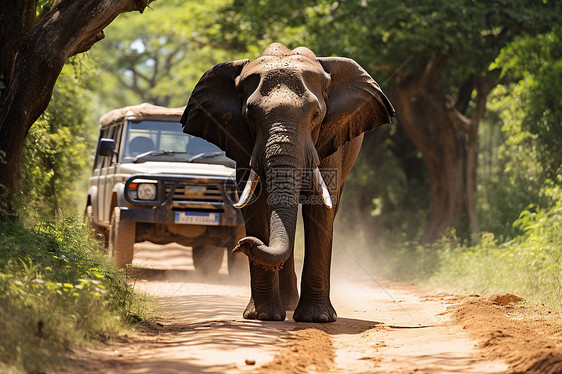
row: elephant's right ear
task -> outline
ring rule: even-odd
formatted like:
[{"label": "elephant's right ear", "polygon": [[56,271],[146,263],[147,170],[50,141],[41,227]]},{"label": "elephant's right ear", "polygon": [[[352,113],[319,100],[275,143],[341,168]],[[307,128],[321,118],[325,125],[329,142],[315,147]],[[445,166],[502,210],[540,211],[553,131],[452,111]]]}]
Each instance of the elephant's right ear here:
[{"label": "elephant's right ear", "polygon": [[253,147],[253,142],[247,125],[242,116],[240,99],[235,86],[235,80],[240,74],[243,68],[250,60],[245,59],[218,64],[212,67],[204,74],[195,87],[180,121],[183,125],[183,132],[200,137],[216,145],[226,152],[227,156],[235,161],[240,165],[248,165]]}]

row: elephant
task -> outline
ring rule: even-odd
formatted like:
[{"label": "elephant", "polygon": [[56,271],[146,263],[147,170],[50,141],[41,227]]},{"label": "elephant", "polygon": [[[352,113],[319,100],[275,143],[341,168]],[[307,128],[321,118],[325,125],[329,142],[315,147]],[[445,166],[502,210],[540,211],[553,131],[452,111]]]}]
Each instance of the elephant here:
[{"label": "elephant", "polygon": [[[364,132],[390,122],[395,115],[393,106],[372,77],[354,60],[342,57],[317,57],[309,48],[301,47],[291,50],[278,42],[267,47],[261,56],[251,62],[247,59],[217,64],[206,71],[193,90],[181,120],[185,132],[205,139],[221,148],[236,164],[236,182],[244,188],[235,207],[242,209],[246,233],[232,252],[242,252],[249,257],[251,298],[242,316],[247,319],[284,321],[287,311],[293,311],[293,319],[298,322],[334,322],[338,316],[330,300],[330,274],[334,218],[338,210],[345,180],[358,156]],[[293,251],[299,203],[301,204],[305,235],[305,254],[301,280],[301,293],[299,298]]]}]

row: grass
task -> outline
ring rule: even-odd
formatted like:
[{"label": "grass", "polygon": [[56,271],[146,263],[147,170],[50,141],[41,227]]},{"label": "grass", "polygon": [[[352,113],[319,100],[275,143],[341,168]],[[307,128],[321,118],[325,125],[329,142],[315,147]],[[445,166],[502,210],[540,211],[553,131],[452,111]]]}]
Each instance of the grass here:
[{"label": "grass", "polygon": [[484,293],[509,292],[518,294],[530,302],[545,305],[562,311],[562,200],[555,207],[547,211],[539,210],[534,213],[525,210],[516,224],[525,230],[524,234],[506,243],[498,243],[492,234],[484,234],[478,244],[473,246],[445,247],[439,253],[440,265],[438,269],[428,280],[433,284],[444,285],[462,291]]},{"label": "grass", "polygon": [[473,245],[461,244],[458,240],[444,239],[430,247],[415,245],[401,249],[388,256],[382,269],[386,274],[399,279],[416,281],[420,283],[460,292],[475,293],[515,293],[534,304],[544,305],[557,310],[562,310],[562,189],[558,187],[545,188],[545,193],[552,202],[547,210],[531,206],[520,214],[519,219],[514,223],[524,234],[502,244],[490,233],[485,233],[480,236],[477,244]]},{"label": "grass", "polygon": [[11,371],[40,372],[59,367],[63,364],[61,352],[96,341],[105,341],[125,330],[133,324],[150,316],[153,304],[147,297],[131,291],[124,272],[111,265],[100,249],[100,244],[92,238],[87,227],[80,220],[68,218],[54,223],[42,222],[26,228],[22,223],[0,223],[0,372]]}]

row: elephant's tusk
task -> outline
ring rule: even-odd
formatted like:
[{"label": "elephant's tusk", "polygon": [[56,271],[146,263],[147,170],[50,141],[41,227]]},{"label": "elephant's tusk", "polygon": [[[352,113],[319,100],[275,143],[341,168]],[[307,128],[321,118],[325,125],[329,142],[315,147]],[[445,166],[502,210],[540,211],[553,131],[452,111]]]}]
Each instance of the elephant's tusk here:
[{"label": "elephant's tusk", "polygon": [[316,167],[313,171],[314,180],[317,186],[322,194],[323,200],[325,205],[328,209],[332,209],[332,201],[330,195],[330,193],[323,179],[320,171],[318,167]]},{"label": "elephant's tusk", "polygon": [[240,198],[238,202],[232,205],[236,208],[240,209],[246,206],[250,200],[256,187],[258,183],[260,178],[258,174],[252,169],[250,171],[250,175]]}]

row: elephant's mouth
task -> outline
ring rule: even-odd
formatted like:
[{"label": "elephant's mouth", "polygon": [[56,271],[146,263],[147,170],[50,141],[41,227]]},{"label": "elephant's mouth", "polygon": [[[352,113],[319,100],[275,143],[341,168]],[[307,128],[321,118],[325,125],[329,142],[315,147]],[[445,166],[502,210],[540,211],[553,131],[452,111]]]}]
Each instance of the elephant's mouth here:
[{"label": "elephant's mouth", "polygon": [[261,240],[254,237],[245,237],[239,241],[236,247],[232,250],[231,254],[242,253],[246,254],[251,261],[266,270],[276,271],[277,270],[281,270],[286,260],[281,263],[272,263],[263,258],[263,256],[257,254],[260,252],[267,251],[267,247]]},{"label": "elephant's mouth", "polygon": [[[285,196],[276,191],[271,194],[273,198],[271,203],[270,238],[269,246],[265,244],[262,240],[252,236],[245,237],[239,241],[237,246],[232,250],[232,254],[241,252],[247,255],[252,262],[267,270],[280,270],[292,252],[294,241],[294,235],[296,224],[296,215],[298,208],[298,200],[300,189],[295,188]],[[332,209],[332,201],[329,191],[317,166],[312,172],[312,178],[320,196],[324,204],[328,209]],[[241,208],[245,206],[251,198],[256,185],[259,181],[259,175],[252,170],[252,171],[239,200],[234,206],[237,208]],[[283,197],[288,198],[289,203],[284,204],[279,201],[284,201]],[[297,180],[294,185],[298,185]]]}]

